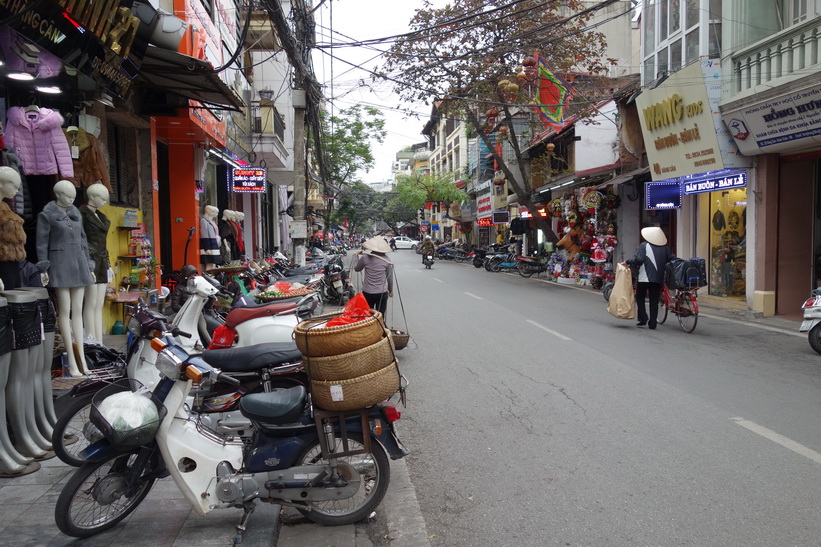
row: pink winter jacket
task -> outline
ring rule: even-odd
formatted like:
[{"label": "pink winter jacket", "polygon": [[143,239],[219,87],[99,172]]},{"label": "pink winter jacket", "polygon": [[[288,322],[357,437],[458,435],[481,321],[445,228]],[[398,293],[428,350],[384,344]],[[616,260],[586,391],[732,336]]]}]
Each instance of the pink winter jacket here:
[{"label": "pink winter jacket", "polygon": [[37,111],[25,112],[24,107],[13,107],[8,110],[5,137],[7,146],[13,148],[21,160],[24,172],[28,175],[44,175],[59,174],[64,178],[74,177],[74,172],[70,149],[68,142],[61,128],[63,119],[59,112],[42,107]]}]

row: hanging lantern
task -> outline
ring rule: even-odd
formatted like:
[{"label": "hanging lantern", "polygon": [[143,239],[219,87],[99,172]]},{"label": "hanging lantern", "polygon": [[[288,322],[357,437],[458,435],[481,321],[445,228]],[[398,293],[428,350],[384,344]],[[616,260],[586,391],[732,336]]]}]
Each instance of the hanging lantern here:
[{"label": "hanging lantern", "polygon": [[502,89],[503,89],[508,85],[510,84],[510,81],[508,80],[502,80],[498,83],[498,87]]},{"label": "hanging lantern", "polygon": [[508,133],[508,127],[506,126],[502,126],[500,127],[499,128],[499,132],[500,136],[505,137],[507,137]]},{"label": "hanging lantern", "polygon": [[490,109],[486,110],[485,114],[487,118],[496,118],[499,114],[499,110],[495,108],[488,108]]},{"label": "hanging lantern", "polygon": [[522,72],[520,72],[516,74],[517,78],[519,81],[519,83],[521,83],[529,77],[526,73]]},{"label": "hanging lantern", "polygon": [[512,83],[508,83],[506,87],[505,86],[505,91],[509,94],[514,95],[518,92],[519,88],[518,84]]},{"label": "hanging lantern", "polygon": [[532,56],[528,56],[522,61],[522,65],[526,68],[531,67],[535,67],[537,64],[536,58]]}]

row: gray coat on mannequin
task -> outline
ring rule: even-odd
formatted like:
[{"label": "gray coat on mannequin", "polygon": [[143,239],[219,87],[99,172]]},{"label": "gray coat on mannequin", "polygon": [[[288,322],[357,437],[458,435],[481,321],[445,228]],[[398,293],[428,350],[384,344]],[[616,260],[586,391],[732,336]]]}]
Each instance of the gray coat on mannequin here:
[{"label": "gray coat on mannequin", "polygon": [[89,256],[89,249],[79,209],[72,205],[65,211],[54,202],[49,202],[38,216],[36,236],[38,262],[36,265],[41,272],[47,272],[49,279],[48,286],[54,288],[63,287],[67,288],[88,286],[95,282],[91,274],[94,265]]}]

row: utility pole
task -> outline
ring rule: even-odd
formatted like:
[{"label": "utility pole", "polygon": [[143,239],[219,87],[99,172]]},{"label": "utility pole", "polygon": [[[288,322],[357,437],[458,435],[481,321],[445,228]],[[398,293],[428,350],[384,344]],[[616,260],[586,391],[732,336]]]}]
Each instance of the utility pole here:
[{"label": "utility pole", "polygon": [[305,244],[307,236],[306,201],[307,194],[306,159],[305,122],[307,110],[306,94],[304,90],[294,90],[293,97],[293,105],[295,110],[294,123],[294,185],[293,218],[291,237],[293,245],[292,262],[300,266],[304,266],[306,251]]}]

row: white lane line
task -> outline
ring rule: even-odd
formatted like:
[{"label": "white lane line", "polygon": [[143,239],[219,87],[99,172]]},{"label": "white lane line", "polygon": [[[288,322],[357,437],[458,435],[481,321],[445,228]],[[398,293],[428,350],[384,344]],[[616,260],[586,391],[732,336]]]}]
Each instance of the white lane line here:
[{"label": "white lane line", "polygon": [[750,321],[738,320],[736,319],[713,315],[709,313],[704,313],[700,311],[698,316],[741,325],[748,326],[762,330],[801,337],[807,337],[806,333],[797,332],[797,326],[795,331],[790,331],[783,328],[769,326],[767,325],[763,325]]},{"label": "white lane line", "polygon": [[548,328],[536,322],[531,320],[527,320],[527,322],[553,335],[561,339],[568,341],[572,341],[572,338],[566,336],[558,332]]},{"label": "white lane line", "polygon": [[438,282],[443,283],[444,283],[444,281],[438,278],[434,277],[433,279]]},{"label": "white lane line", "polygon": [[811,449],[777,433],[769,429],[752,422],[739,417],[730,418],[739,425],[772,441],[796,453],[821,464],[821,454]]},{"label": "white lane line", "polygon": [[480,300],[484,300],[484,298],[469,292],[467,292],[463,293],[475,299]]}]

